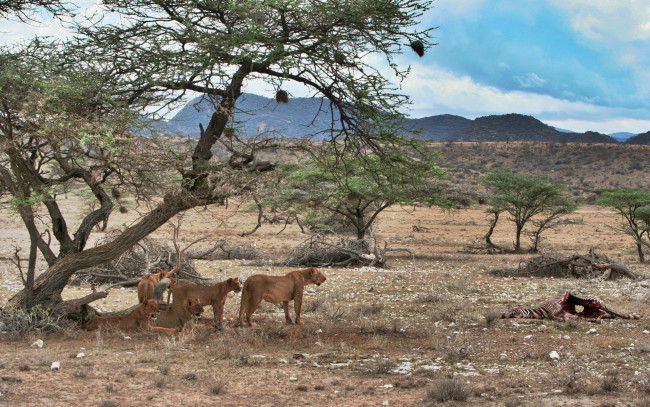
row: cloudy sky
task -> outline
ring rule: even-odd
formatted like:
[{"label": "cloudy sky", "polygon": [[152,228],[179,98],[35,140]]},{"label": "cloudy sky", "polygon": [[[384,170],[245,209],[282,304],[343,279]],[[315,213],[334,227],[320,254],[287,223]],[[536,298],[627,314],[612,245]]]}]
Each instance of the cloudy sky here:
[{"label": "cloudy sky", "polygon": [[491,114],[519,113],[532,115],[551,125],[577,131],[593,130],[608,133],[622,131],[638,133],[650,130],[650,1],[644,0],[436,0],[434,9],[427,15],[426,25],[439,27],[434,33],[437,43],[421,60],[409,55],[414,73],[403,89],[414,99],[411,115],[415,117],[446,113],[458,114],[470,118]]},{"label": "cloudy sky", "polygon": [[[406,112],[413,118],[449,113],[471,118],[493,114],[518,113],[532,115],[553,126],[576,131],[625,132],[638,133],[650,131],[650,2],[646,0],[437,0],[422,24],[426,27],[439,27],[433,32],[438,45],[428,50],[423,59],[408,51],[399,60],[400,64],[412,66],[412,75],[402,86],[405,93],[411,96],[413,103]],[[50,23],[28,27],[16,22],[3,21],[0,30],[4,42],[36,35],[60,35],[61,29]],[[246,90],[261,93],[260,85],[252,85]]]}]

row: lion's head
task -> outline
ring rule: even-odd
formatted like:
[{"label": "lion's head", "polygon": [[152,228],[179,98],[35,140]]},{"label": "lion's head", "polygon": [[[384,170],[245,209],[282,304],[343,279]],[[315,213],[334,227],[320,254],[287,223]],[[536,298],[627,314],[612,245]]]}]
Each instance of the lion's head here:
[{"label": "lion's head", "polygon": [[324,282],[326,281],[326,277],[317,269],[313,267],[309,269],[308,275],[309,281],[319,286]]},{"label": "lion's head", "polygon": [[160,309],[159,308],[156,300],[152,300],[144,300],[142,304],[142,307],[145,314],[155,318],[156,314],[160,313]]},{"label": "lion's head", "polygon": [[204,309],[200,302],[200,299],[193,299],[189,298],[185,300],[186,305],[186,309],[187,309],[190,315],[199,316],[203,313]]},{"label": "lion's head", "polygon": [[229,291],[240,292],[242,288],[241,285],[240,280],[237,278],[229,278],[226,282],[226,287]]}]

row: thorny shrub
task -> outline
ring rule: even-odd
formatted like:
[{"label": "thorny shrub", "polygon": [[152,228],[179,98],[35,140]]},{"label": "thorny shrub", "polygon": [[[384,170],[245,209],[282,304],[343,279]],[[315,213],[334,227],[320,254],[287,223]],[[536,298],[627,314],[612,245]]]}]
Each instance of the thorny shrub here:
[{"label": "thorny shrub", "polygon": [[445,379],[434,381],[431,386],[427,389],[424,400],[426,402],[432,402],[463,401],[467,400],[473,392],[472,386],[461,380],[454,378],[450,379]]},{"label": "thorny shrub", "polygon": [[34,307],[29,311],[20,308],[8,307],[0,309],[0,331],[7,332],[8,337],[15,338],[23,337],[30,333],[48,334],[61,331],[64,329],[61,318],[52,315],[48,309],[44,309],[39,305]]}]

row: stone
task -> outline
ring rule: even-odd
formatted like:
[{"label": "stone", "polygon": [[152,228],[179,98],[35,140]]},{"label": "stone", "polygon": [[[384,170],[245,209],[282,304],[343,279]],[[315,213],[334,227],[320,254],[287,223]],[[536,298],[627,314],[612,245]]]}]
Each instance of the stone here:
[{"label": "stone", "polygon": [[31,347],[34,348],[39,348],[39,349],[43,348],[44,344],[43,340],[41,339],[39,339],[37,340],[31,344]]},{"label": "stone", "polygon": [[51,368],[52,371],[59,371],[60,369],[60,362],[58,361],[56,361],[52,363]]},{"label": "stone", "polygon": [[560,359],[560,357],[557,351],[552,351],[549,353],[549,357],[553,360],[557,360],[556,361]]}]

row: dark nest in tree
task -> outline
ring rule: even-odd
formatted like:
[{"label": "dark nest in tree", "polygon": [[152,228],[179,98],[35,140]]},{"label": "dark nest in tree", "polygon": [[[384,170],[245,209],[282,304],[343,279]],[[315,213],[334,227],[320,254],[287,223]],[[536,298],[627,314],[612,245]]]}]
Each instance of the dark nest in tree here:
[{"label": "dark nest in tree", "polygon": [[[78,271],[71,280],[70,285],[80,285],[85,284],[98,285],[124,283],[125,286],[135,285],[146,274],[158,272],[162,270],[171,271],[177,264],[177,254],[173,248],[171,249],[148,237],[143,239],[124,253],[116,260],[91,268]],[[200,276],[191,263],[187,255],[182,262],[182,266],[178,272],[178,277],[189,281],[198,282]],[[114,231],[104,239],[97,244],[104,244],[116,238],[122,232]]]},{"label": "dark nest in tree", "polygon": [[623,264],[610,261],[606,256],[598,253],[592,248],[587,255],[574,255],[566,257],[555,255],[544,254],[532,258],[525,262],[520,262],[518,269],[493,270],[492,274],[503,276],[518,277],[544,277],[577,278],[589,279],[598,278],[605,280],[623,277],[628,277],[632,279],[639,278]]},{"label": "dark nest in tree", "polygon": [[411,42],[410,46],[415,53],[420,57],[424,56],[425,50],[424,45],[421,40],[416,40],[412,42]]},{"label": "dark nest in tree", "polygon": [[289,96],[287,92],[283,90],[278,90],[276,94],[276,101],[278,104],[285,103],[285,104],[289,103]]}]

